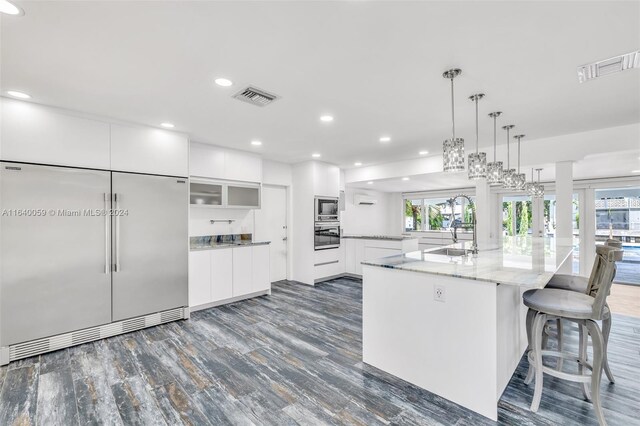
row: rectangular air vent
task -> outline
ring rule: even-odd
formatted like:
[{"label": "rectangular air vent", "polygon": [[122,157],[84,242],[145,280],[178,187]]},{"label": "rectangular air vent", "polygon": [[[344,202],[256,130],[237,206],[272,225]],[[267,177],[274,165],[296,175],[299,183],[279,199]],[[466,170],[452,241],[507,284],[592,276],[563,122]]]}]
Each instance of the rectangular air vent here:
[{"label": "rectangular air vent", "polygon": [[577,68],[578,78],[580,83],[607,75],[623,71],[634,68],[640,68],[640,51],[635,51],[626,54],[584,65]]},{"label": "rectangular air vent", "polygon": [[268,105],[273,102],[279,98],[277,95],[271,94],[267,92],[257,88],[250,86],[246,88],[233,95],[233,98],[255,105],[262,107]]}]

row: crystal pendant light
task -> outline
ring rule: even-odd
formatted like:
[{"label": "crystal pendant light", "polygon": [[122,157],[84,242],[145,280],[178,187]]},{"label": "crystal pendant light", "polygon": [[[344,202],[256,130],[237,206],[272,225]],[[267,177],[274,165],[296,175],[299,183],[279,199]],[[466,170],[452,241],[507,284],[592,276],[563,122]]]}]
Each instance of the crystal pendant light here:
[{"label": "crystal pendant light", "polygon": [[485,178],[487,174],[486,153],[482,152],[478,152],[479,137],[478,124],[478,101],[482,99],[485,95],[481,93],[472,95],[469,99],[475,102],[476,122],[476,152],[468,155],[468,179],[478,179]]},{"label": "crystal pendant light", "polygon": [[535,190],[534,196],[537,198],[543,199],[544,197],[544,187],[545,186],[540,183],[540,172],[543,168],[538,168],[537,170],[536,168],[538,181],[536,185]]},{"label": "crystal pendant light", "polygon": [[454,78],[461,74],[461,69],[452,69],[443,73],[444,78],[450,79],[451,83],[451,97],[452,127],[452,138],[448,139],[443,142],[443,170],[446,172],[458,172],[464,170],[465,157],[464,152],[464,138],[456,138],[455,133],[454,97]]},{"label": "crystal pendant light", "polygon": [[524,173],[520,173],[520,168],[521,150],[520,145],[521,147],[521,139],[526,135],[517,135],[513,137],[518,140],[518,153],[517,172],[514,176],[514,189],[521,191],[525,190],[526,182],[526,177]]},{"label": "crystal pendant light", "polygon": [[534,179],[534,170],[532,167],[531,172],[531,182],[527,183],[526,186],[526,190],[527,194],[533,198],[536,194],[536,183]]},{"label": "crystal pendant light", "polygon": [[497,119],[502,113],[498,111],[489,114],[489,117],[493,118],[494,124],[494,149],[493,162],[487,163],[487,182],[491,185],[501,185],[503,182],[503,162],[499,161],[496,161],[496,151],[497,143],[496,141]]},{"label": "crystal pendant light", "polygon": [[509,134],[511,129],[515,127],[514,125],[506,125],[501,128],[506,130],[507,140],[507,167],[503,173],[503,188],[508,189],[514,189],[515,185],[514,176],[516,172],[515,169],[510,169],[510,157],[509,138]]}]

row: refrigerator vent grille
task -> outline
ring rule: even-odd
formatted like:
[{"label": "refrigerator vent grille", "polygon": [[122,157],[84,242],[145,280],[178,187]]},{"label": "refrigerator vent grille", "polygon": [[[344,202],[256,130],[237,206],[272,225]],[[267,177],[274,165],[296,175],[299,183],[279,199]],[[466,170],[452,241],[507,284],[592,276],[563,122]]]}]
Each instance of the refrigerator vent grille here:
[{"label": "refrigerator vent grille", "polygon": [[178,308],[131,319],[112,323],[101,326],[93,327],[70,333],[61,334],[47,338],[35,340],[14,345],[9,346],[9,361],[13,361],[89,342],[121,334],[164,323],[173,321],[187,317],[185,314],[185,308]]},{"label": "refrigerator vent grille", "polygon": [[267,92],[257,88],[250,86],[233,95],[233,98],[258,106],[262,107],[270,104],[279,98],[277,95],[271,94]]}]

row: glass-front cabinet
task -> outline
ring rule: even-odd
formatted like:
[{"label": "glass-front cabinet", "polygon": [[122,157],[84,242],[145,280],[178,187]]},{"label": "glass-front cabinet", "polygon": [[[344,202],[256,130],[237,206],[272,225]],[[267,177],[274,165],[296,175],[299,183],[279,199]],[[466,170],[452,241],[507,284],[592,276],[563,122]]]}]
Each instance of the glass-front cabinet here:
[{"label": "glass-front cabinet", "polygon": [[203,207],[226,208],[260,209],[261,205],[261,185],[252,183],[220,182],[196,179],[192,179],[190,183],[190,204],[193,206]]}]

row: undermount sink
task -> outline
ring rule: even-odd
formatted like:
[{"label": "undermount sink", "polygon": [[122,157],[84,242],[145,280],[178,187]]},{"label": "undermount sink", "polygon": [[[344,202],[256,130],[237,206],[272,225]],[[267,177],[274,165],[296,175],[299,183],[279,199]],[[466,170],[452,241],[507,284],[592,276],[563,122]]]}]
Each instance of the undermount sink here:
[{"label": "undermount sink", "polygon": [[472,253],[472,250],[466,249],[446,248],[442,248],[437,250],[426,252],[429,254],[443,255],[450,256],[464,256],[468,255]]}]

